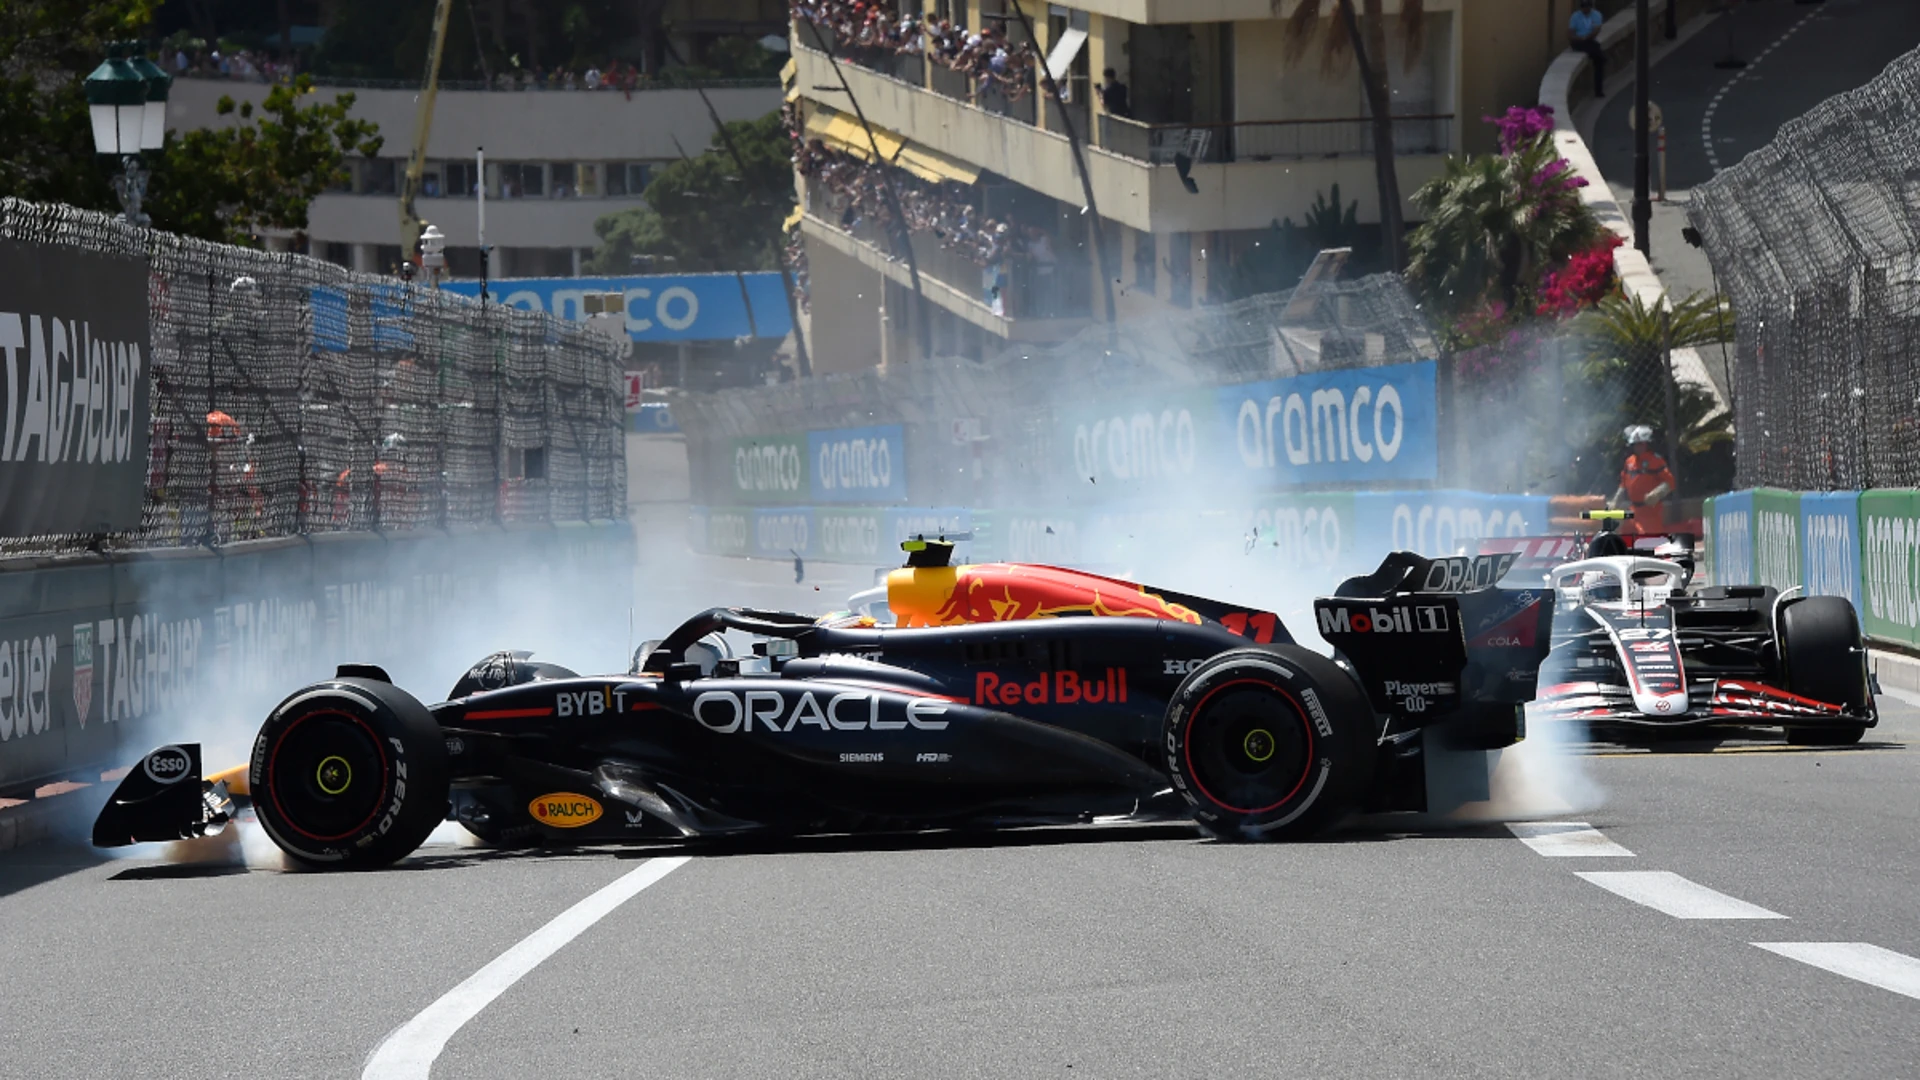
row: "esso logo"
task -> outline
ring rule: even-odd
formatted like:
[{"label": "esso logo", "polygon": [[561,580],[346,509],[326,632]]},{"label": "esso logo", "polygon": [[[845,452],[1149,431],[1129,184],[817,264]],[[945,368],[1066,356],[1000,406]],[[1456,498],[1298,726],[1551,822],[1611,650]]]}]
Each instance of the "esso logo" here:
[{"label": "esso logo", "polygon": [[148,755],[143,764],[143,770],[150,779],[159,784],[168,785],[178,782],[188,776],[192,770],[192,757],[181,747],[174,745],[160,748]]}]

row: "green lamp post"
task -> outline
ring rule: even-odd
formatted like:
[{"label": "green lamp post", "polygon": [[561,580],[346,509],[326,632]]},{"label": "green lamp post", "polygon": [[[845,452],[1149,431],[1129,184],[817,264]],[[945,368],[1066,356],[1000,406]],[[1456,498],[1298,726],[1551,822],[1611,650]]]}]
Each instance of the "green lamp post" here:
[{"label": "green lamp post", "polygon": [[84,81],[96,152],[121,159],[121,173],[112,180],[128,223],[145,226],[150,221],[140,209],[149,175],[139,159],[142,151],[159,149],[164,142],[166,101],[172,79],[141,55],[135,42],[110,44],[108,58]]}]

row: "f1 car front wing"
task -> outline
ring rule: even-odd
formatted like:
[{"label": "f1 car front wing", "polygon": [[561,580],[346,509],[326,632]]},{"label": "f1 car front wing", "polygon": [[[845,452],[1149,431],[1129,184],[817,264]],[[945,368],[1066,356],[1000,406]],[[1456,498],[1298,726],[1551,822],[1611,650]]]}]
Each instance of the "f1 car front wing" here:
[{"label": "f1 car front wing", "polygon": [[1662,726],[1671,725],[1748,721],[1756,723],[1814,726],[1823,723],[1873,725],[1877,718],[1749,680],[1717,679],[1694,685],[1690,697],[1693,706],[1685,713],[1669,716],[1649,715],[1637,708],[1632,691],[1624,685],[1589,682],[1570,682],[1543,687],[1532,707],[1532,718],[1547,721],[1573,719]]}]

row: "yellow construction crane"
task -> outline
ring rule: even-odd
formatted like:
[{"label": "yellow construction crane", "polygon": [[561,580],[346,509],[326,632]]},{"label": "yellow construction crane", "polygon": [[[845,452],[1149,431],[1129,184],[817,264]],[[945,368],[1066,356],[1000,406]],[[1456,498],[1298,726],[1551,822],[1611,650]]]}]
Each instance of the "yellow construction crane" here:
[{"label": "yellow construction crane", "polygon": [[431,41],[425,76],[418,100],[415,129],[409,159],[401,189],[399,208],[401,249],[403,258],[411,261],[418,256],[417,247],[423,224],[415,212],[415,202],[422,186],[427,148],[437,93],[438,81],[452,0],[437,0]]}]

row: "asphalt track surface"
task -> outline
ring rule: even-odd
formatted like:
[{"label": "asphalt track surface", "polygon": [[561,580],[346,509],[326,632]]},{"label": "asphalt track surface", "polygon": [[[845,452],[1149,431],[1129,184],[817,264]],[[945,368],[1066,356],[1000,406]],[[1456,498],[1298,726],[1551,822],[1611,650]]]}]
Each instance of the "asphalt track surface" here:
[{"label": "asphalt track surface", "polygon": [[[1895,59],[1920,44],[1920,5],[1910,0],[1828,0],[1815,6],[1786,0],[1745,0],[1732,15],[1719,18],[1652,68],[1648,97],[1662,108],[1669,135],[1669,185],[1676,190],[1687,190],[1771,142],[1781,126],[1832,96],[1864,85]],[[1633,103],[1630,67],[1610,73],[1609,93],[1590,145],[1604,176],[1632,187],[1635,148],[1627,119]],[[1749,63],[1737,71],[1714,66],[1730,53]]]},{"label": "asphalt track surface", "polygon": [[[1920,708],[1887,697],[1883,723],[1858,750],[1798,750],[1765,740],[1633,751],[1591,746],[1577,761],[1606,792],[1603,805],[1569,817],[1598,829],[1534,841],[1549,850],[1621,847],[1632,856],[1544,856],[1501,825],[1415,827],[1395,817],[1364,821],[1321,842],[1282,846],[1206,842],[1184,826],[1053,828],[964,841],[929,836],[870,841],[821,840],[765,849],[622,849],[508,854],[435,843],[387,872],[333,875],[166,862],[153,847],[117,860],[51,841],[0,856],[0,962],[8,990],[0,1016],[0,1075],[28,1077],[162,1076],[359,1077],[383,1039],[579,901],[660,856],[693,857],[570,938],[450,1034],[433,1077],[791,1077],[1750,1076],[1890,1077],[1920,1071],[1920,941],[1920,865],[1913,856],[1920,775]],[[1863,943],[1881,988],[1755,946],[1780,943]],[[1676,918],[1727,901],[1786,918]],[[1612,888],[1654,893],[1638,903],[1576,874],[1627,872]]]}]

